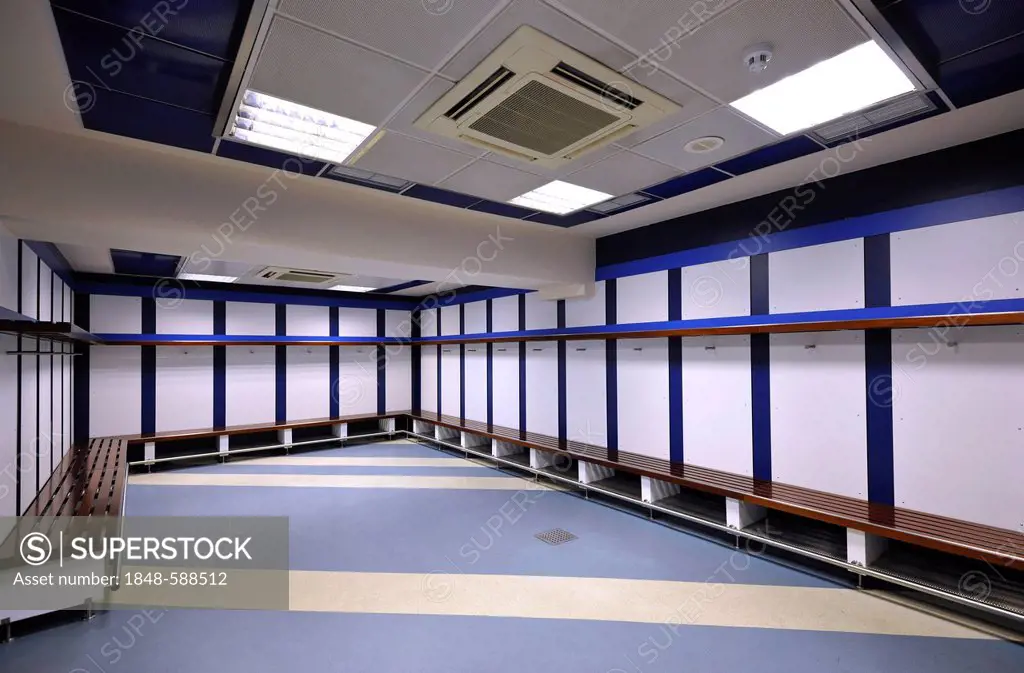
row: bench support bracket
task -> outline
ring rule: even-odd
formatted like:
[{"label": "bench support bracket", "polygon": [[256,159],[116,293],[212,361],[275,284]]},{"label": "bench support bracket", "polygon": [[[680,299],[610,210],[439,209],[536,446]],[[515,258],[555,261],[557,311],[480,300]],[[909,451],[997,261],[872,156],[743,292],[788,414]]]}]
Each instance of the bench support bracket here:
[{"label": "bench support bracket", "polygon": [[680,493],[682,489],[679,485],[655,479],[645,476],[641,476],[641,498],[644,503],[653,503],[663,499]]},{"label": "bench support bracket", "polygon": [[588,484],[612,477],[615,473],[613,468],[603,466],[583,461],[579,461],[579,481],[584,484]]},{"label": "bench support bracket", "polygon": [[758,505],[754,505],[732,498],[726,498],[726,522],[729,527],[741,530],[763,519],[767,516],[767,509]]},{"label": "bench support bracket", "polygon": [[847,556],[850,563],[867,567],[873,563],[888,549],[888,539],[857,530],[847,528]]}]

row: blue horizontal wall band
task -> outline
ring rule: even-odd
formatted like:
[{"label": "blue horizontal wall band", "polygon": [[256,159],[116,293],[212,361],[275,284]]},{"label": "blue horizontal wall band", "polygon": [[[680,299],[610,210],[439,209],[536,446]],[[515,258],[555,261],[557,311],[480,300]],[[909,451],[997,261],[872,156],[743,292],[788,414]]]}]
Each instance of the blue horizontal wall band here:
[{"label": "blue horizontal wall band", "polygon": [[904,231],[1010,213],[1024,210],[1024,187],[1012,187],[990,192],[941,201],[760,236],[754,230],[749,237],[729,242],[600,267],[596,270],[596,280],[604,280],[693,265],[792,249],[888,233]]}]

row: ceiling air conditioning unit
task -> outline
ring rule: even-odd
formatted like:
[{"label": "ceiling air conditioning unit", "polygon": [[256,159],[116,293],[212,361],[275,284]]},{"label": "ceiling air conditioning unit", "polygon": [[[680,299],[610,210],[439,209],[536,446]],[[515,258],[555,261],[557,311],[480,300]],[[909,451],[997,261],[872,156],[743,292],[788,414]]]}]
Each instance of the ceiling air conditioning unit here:
[{"label": "ceiling air conditioning unit", "polygon": [[678,111],[676,104],[528,26],[522,26],[416,121],[416,127],[444,136],[461,140],[500,154],[547,168],[557,168],[592,150],[612,142]]},{"label": "ceiling air conditioning unit", "polygon": [[334,273],[278,267],[267,267],[256,273],[255,280],[259,282],[266,282],[270,281],[286,283],[292,283],[305,285],[330,286],[336,284],[339,280],[351,275],[344,273]]}]

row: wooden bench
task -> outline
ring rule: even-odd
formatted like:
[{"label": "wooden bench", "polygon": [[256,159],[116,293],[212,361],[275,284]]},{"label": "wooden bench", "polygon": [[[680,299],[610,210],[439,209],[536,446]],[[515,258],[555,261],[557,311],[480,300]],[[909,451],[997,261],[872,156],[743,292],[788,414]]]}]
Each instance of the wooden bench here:
[{"label": "wooden bench", "polygon": [[780,483],[756,480],[750,477],[573,441],[561,441],[557,438],[428,412],[412,415],[414,419],[534,449],[563,454],[575,459],[678,485],[684,488],[722,496],[769,509],[788,513],[881,537],[1004,566],[1024,569],[1024,534],[983,525],[897,507],[875,504],[853,498]]},{"label": "wooden bench", "polygon": [[91,439],[87,445],[74,447],[67,453],[26,511],[27,516],[97,516],[116,517],[122,515],[127,468],[127,441],[120,438]]}]

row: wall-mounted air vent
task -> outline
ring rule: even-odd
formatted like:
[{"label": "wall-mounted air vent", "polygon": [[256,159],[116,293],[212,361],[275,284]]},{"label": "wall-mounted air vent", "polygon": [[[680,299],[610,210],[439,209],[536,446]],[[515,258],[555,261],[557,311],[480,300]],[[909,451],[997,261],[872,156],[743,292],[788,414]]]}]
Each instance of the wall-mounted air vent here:
[{"label": "wall-mounted air vent", "polygon": [[672,102],[528,26],[518,30],[416,121],[417,127],[543,167],[556,168],[587,152],[649,125],[679,110],[678,106]]},{"label": "wall-mounted air vent", "polygon": [[305,285],[327,286],[335,284],[339,280],[351,275],[344,273],[335,273],[277,267],[267,267],[258,272],[255,276],[254,280],[263,282],[290,283]]},{"label": "wall-mounted air vent", "polygon": [[912,93],[825,124],[814,129],[811,134],[824,143],[829,144],[856,136],[934,111],[936,107],[929,97],[922,93]]}]

